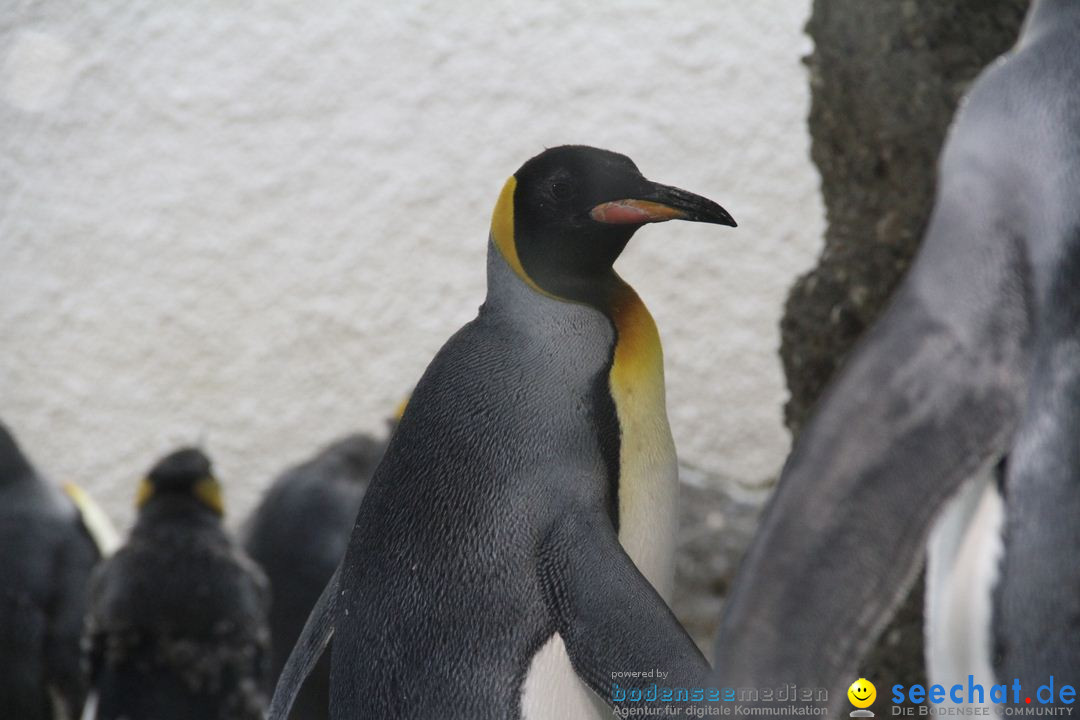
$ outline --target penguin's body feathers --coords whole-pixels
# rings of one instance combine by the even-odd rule
[[[209,523],[193,529],[187,520],[182,531],[167,527],[137,529],[137,533],[95,576],[92,586],[92,612],[88,625],[91,670],[99,709],[93,720],[117,720],[124,717],[153,717],[159,720],[230,717],[221,713],[225,702],[237,703],[235,718],[259,718],[263,688],[246,680],[252,668],[269,663],[266,628],[253,636],[250,629],[265,613],[269,598],[266,584],[252,581],[262,576],[252,562],[237,554]],[[139,671],[140,663],[155,668],[150,672]],[[224,688],[221,693],[210,690],[216,686]]]
[[[93,568],[102,555],[85,529],[75,506],[59,487],[40,476],[25,458],[7,429],[0,423],[0,574],[5,580],[0,592],[0,676],[0,717],[40,720],[74,716],[82,705],[84,693],[79,670],[79,641],[86,604],[86,586]]]
[[[119,720],[123,718],[153,718],[157,720],[261,720],[265,706],[269,667],[269,636],[266,621],[270,597],[267,583],[259,568],[238,549],[221,526],[219,492],[210,473],[209,461],[196,450],[181,450],[161,460],[144,483],[139,516],[126,543],[93,574],[84,645],[93,695],[92,720]]]

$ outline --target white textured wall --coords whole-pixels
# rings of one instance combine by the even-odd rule
[[[751,482],[775,473],[788,446],[779,408],[785,396],[777,355],[779,314],[787,286],[816,253],[823,219],[806,134],[807,82],[798,59],[809,47],[802,33],[809,0],[492,3],[260,3],[71,2],[16,0],[0,16],[0,412],[48,474],[85,484],[122,525],[130,521],[134,482],[156,456],[176,443],[204,440],[216,459],[235,515],[246,510],[270,475],[324,442],[353,428],[378,429],[448,335],[473,316],[483,297],[485,243],[490,209],[505,178],[544,146],[583,142],[627,153],[651,178],[705,194],[726,206],[741,224],[737,231],[677,222],[640,231],[618,267],[654,311],[665,343],[672,428],[684,460]]]

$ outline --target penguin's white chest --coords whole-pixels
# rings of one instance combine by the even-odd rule
[[[677,458],[667,418],[662,352],[655,322],[632,289],[626,286],[615,308],[614,316],[618,337],[608,384],[616,407],[620,430],[618,505],[620,542],[642,573],[666,601],[670,601],[673,583],[678,484]],[[597,719],[611,717],[606,705],[579,680],[571,665],[562,639],[556,632],[532,659],[522,694],[522,715],[527,720]]]
[[[927,670],[930,681],[945,687],[966,683],[970,674],[985,687],[995,684],[992,656],[993,589],[997,582],[1003,546],[1004,505],[992,470],[988,469],[967,481],[943,509],[933,527],[927,543],[927,555],[925,625]]]
[[[674,557],[676,526],[678,480],[677,459],[663,404],[662,391],[658,406],[654,414],[636,414],[630,418],[619,420],[624,432],[620,455],[619,508],[619,540],[631,558],[660,595],[669,603],[674,580]],[[642,399],[643,404],[654,399]]]
[[[675,544],[678,484],[677,457],[667,418],[662,349],[657,328],[649,312],[633,290],[626,286],[623,295],[615,306],[614,317],[618,335],[609,382],[620,426],[620,468],[618,488],[619,537],[623,546],[645,576],[666,601],[670,601],[673,579],[673,560]]]

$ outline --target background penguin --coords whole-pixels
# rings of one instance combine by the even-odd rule
[[[84,695],[79,666],[79,642],[91,570],[115,539],[112,529],[81,492],[69,485],[68,494],[39,476],[19,448],[9,430],[0,423],[0,612],[0,718],[39,720],[74,717],[82,705]]]
[[[248,555],[261,566],[269,580],[272,593],[270,627],[273,652],[272,677],[278,677],[315,603],[343,556],[367,484],[385,449],[386,441],[362,434],[354,434],[336,441],[305,462],[287,470],[276,480],[245,524],[242,543]],[[298,696],[290,717],[294,720],[315,720],[328,717],[329,681],[329,660],[328,656],[319,662]]]
[[[537,676],[552,671],[564,651],[585,683],[610,703],[612,671],[659,667],[673,685],[691,686],[701,681],[709,666],[652,585],[670,582],[664,562],[672,544],[676,461],[665,414],[662,357],[656,326],[639,298],[611,267],[631,237],[645,223],[678,219],[735,225],[720,205],[681,190],[647,181],[626,156],[578,145],[550,149],[527,162],[505,185],[494,212],[488,250],[488,295],[476,318],[448,340],[420,380],[363,501],[344,561],[317,605],[279,682],[269,717],[282,719],[301,679],[332,634],[331,716],[337,720],[361,717],[462,718],[530,717],[540,688],[554,706],[569,690]]]
[[[84,643],[91,683],[84,720],[152,719],[157,720],[261,720],[270,663],[267,622],[269,592],[264,575],[231,541],[220,524],[223,511],[221,491],[205,455],[197,449],[181,449],[158,462],[138,489],[139,516],[126,544],[94,573]]]
[[[1080,98],[1080,4],[1071,0],[1040,0],[1033,4],[1016,49],[982,73],[961,105],[942,155],[935,206],[920,254],[886,314],[868,334],[823,398],[793,451],[728,598],[717,644],[717,679],[725,684],[787,682],[826,688],[840,702],[864,651],[888,618],[919,566],[932,522],[966,482],[983,483],[970,500],[960,496],[947,512],[951,547],[935,544],[942,563],[959,556],[978,527],[989,528],[987,542],[996,542],[993,513],[1004,513],[1001,562],[981,562],[997,578],[992,611],[981,613],[985,663],[1003,683],[1017,678],[1030,693],[1054,676],[1061,683],[1080,677],[1080,445]],[[1005,456],[1003,508],[995,510],[996,485],[981,478]],[[931,599],[930,633],[943,631],[933,617],[940,597]],[[930,573],[932,597],[945,588]]]

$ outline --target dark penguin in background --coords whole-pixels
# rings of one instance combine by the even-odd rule
[[[206,456],[197,449],[181,449],[158,461],[140,487],[138,495],[139,515],[125,545],[93,574],[84,646],[91,687],[83,720],[262,720],[269,672],[268,585],[261,571],[235,546],[222,527],[222,493]]]
[[[261,567],[269,579],[272,596],[270,619],[271,642],[273,650],[272,678],[279,675],[315,603],[344,554],[357,512],[371,476],[385,450],[386,441],[362,434],[354,434],[334,442],[309,460],[287,470],[278,477],[245,524],[242,535],[245,550]],[[328,717],[329,687],[329,660],[326,656],[314,669],[297,698],[290,716],[295,720],[315,720]]]
[[[940,569],[974,570],[971,562],[955,562],[981,525],[993,546],[976,553],[975,563],[995,577],[969,583],[972,630],[971,643],[993,676],[976,682],[1022,683],[1021,705],[1054,677],[1056,691],[1080,678],[1080,1],[1037,0],[1014,50],[982,73],[959,108],[941,158],[935,207],[918,257],[890,307],[852,355],[821,401],[793,451],[728,598],[717,644],[717,679],[726,685],[767,685],[774,681],[827,688],[839,709],[862,656],[888,619],[920,566],[933,520],[939,518],[928,580],[930,647],[951,647],[933,637],[948,630],[940,590],[965,590]],[[1004,456],[1000,493],[992,471]],[[929,668],[958,666],[942,658],[930,658]],[[999,513],[1004,531],[993,526]]]
[[[662,356],[656,326],[640,298],[611,268],[633,234],[647,223],[678,219],[734,226],[728,212],[705,198],[644,179],[630,158],[581,145],[549,149],[524,164],[505,185],[494,212],[488,250],[488,293],[477,317],[448,340],[421,378],[369,487],[342,565],[320,599],[278,684],[270,718],[282,719],[303,676],[332,634],[331,718],[492,719],[530,717],[542,701],[556,707],[573,688],[560,684],[559,648],[588,687],[612,705],[612,672],[659,667],[671,685],[690,687],[703,681],[709,666],[647,577],[653,572],[663,582],[651,553],[671,546],[675,457],[665,413]]]
[[[87,598],[87,586],[93,567],[110,548],[112,530],[103,517],[74,486],[59,487],[43,479],[33,468],[6,427],[0,423],[0,718],[27,720],[51,720],[76,717],[82,705],[85,690],[80,679],[79,641]]]

